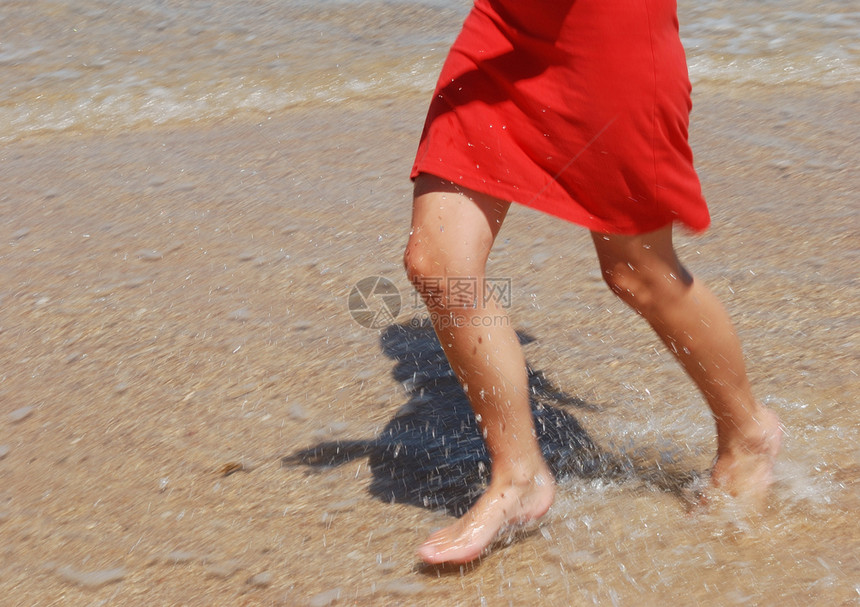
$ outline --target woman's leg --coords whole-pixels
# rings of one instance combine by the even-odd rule
[[[541,517],[549,508],[554,498],[554,481],[542,457],[537,441],[529,403],[526,364],[517,336],[504,310],[492,299],[484,301],[483,288],[487,258],[510,204],[466,189],[429,175],[420,175],[416,181],[411,232],[404,259],[408,275],[424,299],[439,339],[451,366],[464,388],[483,432],[492,463],[490,486],[472,508],[453,524],[431,535],[419,549],[419,556],[428,563],[464,563],[477,558],[504,526]],[[457,285],[477,288],[458,289]]]
[[[604,278],[613,291],[648,321],[697,385],[711,408],[716,424],[718,439],[717,459],[712,471],[712,484],[732,495],[762,498],[771,483],[774,460],[780,446],[781,430],[777,416],[754,398],[747,377],[741,346],[727,313],[707,287],[693,278],[679,262],[672,245],[672,226],[633,237],[592,233]]]

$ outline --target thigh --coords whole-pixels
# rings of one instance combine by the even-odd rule
[[[592,238],[603,271],[624,274],[632,272],[644,278],[671,278],[680,279],[682,283],[689,283],[690,277],[686,270],[681,264],[674,249],[672,235],[674,227],[670,224],[654,231],[637,235],[620,235],[591,232]]]
[[[510,206],[509,202],[465,188],[446,180],[427,174],[420,174],[415,181],[412,221],[408,250],[418,247],[423,255],[429,255],[445,267],[438,268],[447,274],[455,272],[465,275],[476,275],[482,273],[491,248]]]

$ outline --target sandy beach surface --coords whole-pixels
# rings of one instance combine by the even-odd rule
[[[444,512],[372,496],[372,472],[363,456],[333,467],[285,463],[284,457],[324,442],[373,439],[411,397],[380,342],[381,331],[356,324],[346,306],[351,288],[365,276],[391,279],[403,297],[398,324],[422,315],[400,266],[412,199],[407,175],[427,101],[423,96],[297,106],[274,118],[246,115],[207,124],[23,138],[0,148],[0,598],[7,605],[747,605],[860,605],[858,396],[858,98],[854,85],[814,88],[696,89],[691,139],[713,218],[713,228],[698,238],[679,232],[679,254],[720,295],[739,327],[758,394],[779,412],[788,432],[769,509],[757,517],[726,510],[691,513],[679,497],[645,478],[566,480],[548,517],[533,533],[491,553],[472,567],[421,568],[413,551],[428,532],[449,520]],[[525,346],[527,359],[557,386],[592,405],[570,410],[598,445],[624,459],[677,478],[705,475],[714,452],[712,422],[694,389],[645,325],[604,289],[586,231],[520,207],[513,209],[491,260],[493,274],[511,279],[513,323],[535,340]]]

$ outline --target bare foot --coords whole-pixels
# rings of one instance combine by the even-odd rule
[[[425,562],[431,564],[451,563],[462,564],[475,560],[497,537],[499,533],[509,526],[521,524],[540,518],[547,512],[554,499],[555,487],[551,473],[544,469],[525,483],[493,483],[466,514],[451,525],[432,534],[418,549],[418,555]]]
[[[717,459],[711,472],[711,483],[716,489],[729,495],[762,504],[769,488],[773,482],[773,467],[780,448],[783,431],[779,419],[773,411],[762,407],[759,422],[752,431],[743,433],[739,429],[733,443],[727,440],[727,446],[719,450]]]

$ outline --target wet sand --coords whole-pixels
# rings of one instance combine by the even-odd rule
[[[420,314],[399,264],[409,221],[410,185],[406,178],[427,100],[421,98],[297,108],[276,119],[237,118],[211,126],[31,138],[8,145],[1,151],[0,273],[0,594],[16,605],[297,605],[666,604],[860,604],[858,544],[858,397],[857,98],[855,89],[794,90],[786,87],[725,92],[697,89],[691,139],[715,224],[704,237],[679,236],[679,253],[697,276],[712,285],[739,325],[757,392],[780,413],[788,434],[771,508],[754,520],[728,512],[688,514],[683,501],[646,479],[568,481],[541,529],[470,567],[449,570],[420,568],[413,549],[446,515],[427,508],[384,502],[370,495],[371,473],[364,457],[331,468],[283,464],[283,457],[323,441],[373,438],[409,399],[380,343],[380,332],[356,325],[346,308],[349,291],[359,279],[377,274],[394,281],[403,296],[402,323]],[[512,278],[514,323],[536,339],[525,346],[527,358],[559,387],[594,406],[570,410],[600,446],[673,478],[705,473],[715,448],[711,423],[694,390],[646,328],[601,285],[586,231],[522,208],[514,208],[491,260],[494,275]]]

